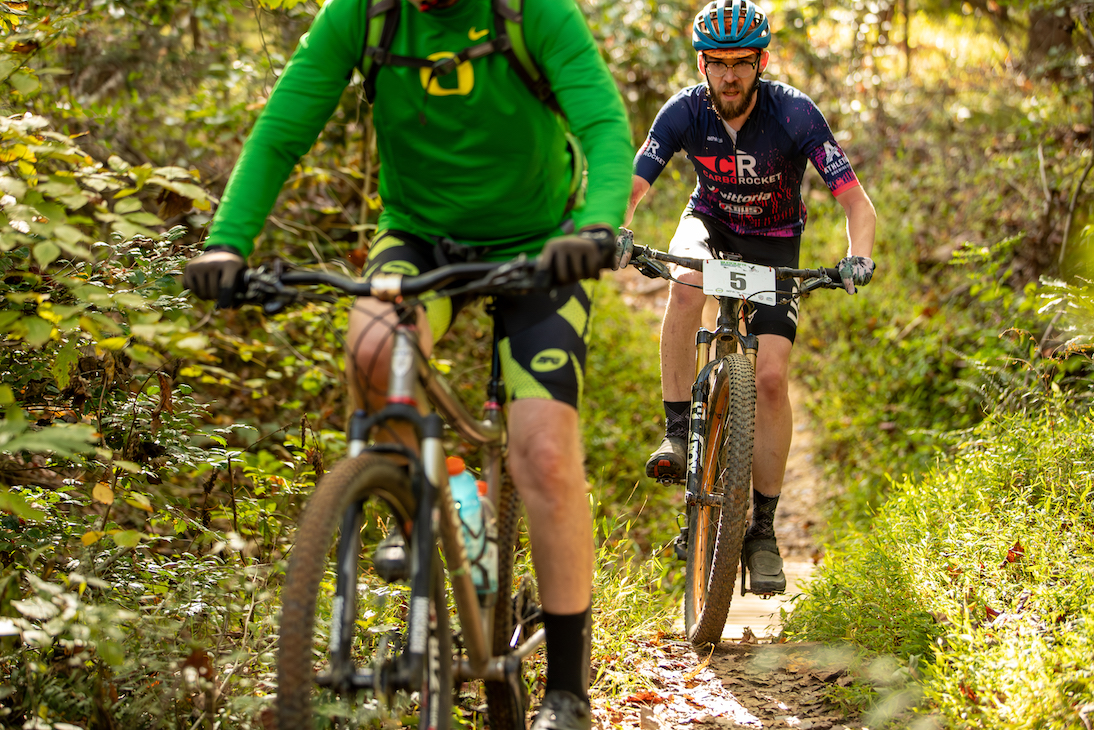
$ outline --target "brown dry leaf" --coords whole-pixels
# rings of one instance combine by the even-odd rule
[[[682,679],[686,682],[693,679],[709,665],[714,649],[712,647],[710,652],[704,660],[699,663],[696,667],[683,675]]]
[[[980,704],[979,698],[976,692],[970,687],[964,683],[960,683],[959,688],[960,692],[973,704]]]
[[[349,262],[359,269],[363,269],[365,262],[366,262],[369,249],[367,245],[362,247],[351,250],[347,255]]]
[[[212,682],[215,677],[215,671],[211,657],[202,648],[195,648],[183,663],[181,669],[190,668],[196,672],[197,677]]]
[[[647,690],[642,690],[625,698],[624,702],[628,704],[661,704],[667,700],[658,693]]]
[[[791,659],[786,666],[786,671],[790,673],[801,674],[808,672],[816,666],[815,663],[807,659]]]
[[[191,210],[193,206],[193,200],[187,197],[168,189],[164,188],[160,192],[156,199],[160,206],[158,213],[158,217],[164,220],[183,214]]]

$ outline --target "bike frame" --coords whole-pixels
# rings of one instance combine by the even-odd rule
[[[729,297],[717,297],[720,306],[714,331],[701,326],[696,335],[695,377],[692,385],[690,429],[688,448],[688,465],[685,490],[685,503],[688,507],[696,505],[702,500],[710,504],[721,504],[719,495],[705,495],[701,497],[699,488],[705,468],[704,461],[705,446],[697,435],[705,433],[706,419],[710,416],[707,389],[710,371],[716,367],[722,355],[740,349],[746,356],[755,372],[758,348],[758,337],[750,332],[747,315],[752,304],[742,300]],[[715,348],[716,358],[710,358],[712,344]]]
[[[438,532],[462,632],[462,643],[468,657],[457,661],[453,669],[456,680],[508,681],[508,674],[546,639],[542,627],[516,647],[513,643],[519,638],[515,629],[510,653],[493,657],[488,638],[493,635],[493,602],[481,604],[468,565],[458,511],[450,493],[443,443],[444,422],[449,423],[464,439],[485,450],[483,475],[488,487],[487,497],[496,504],[501,486],[505,432],[501,402],[501,367],[495,338],[491,377],[482,420],[473,417],[444,379],[420,352],[418,329],[412,324],[414,312],[400,308],[400,321],[394,330],[386,405],[374,415],[358,410],[352,416],[347,440],[350,458],[366,452],[402,454],[411,464],[412,483],[418,502],[409,548],[411,567],[411,595],[407,619],[408,633],[406,648],[389,677],[369,670],[355,672],[349,657],[336,655],[336,631],[354,631],[356,575],[350,575],[353,556],[339,554],[339,571],[346,569],[337,598],[347,610],[340,610],[341,626],[332,626],[331,685],[339,674],[352,689],[414,689],[421,679],[428,638],[429,600],[433,577],[435,545]],[[404,446],[366,444],[373,427],[387,423],[411,424],[418,438],[419,455]],[[509,586],[505,586],[502,600],[509,600]],[[346,514],[346,525],[352,527],[353,515]]]

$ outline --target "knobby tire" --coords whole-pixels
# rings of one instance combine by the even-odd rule
[[[358,549],[349,551],[355,559],[361,558],[361,534],[340,536],[344,513],[353,505],[375,502],[393,529],[410,528],[415,510],[415,502],[406,472],[379,455],[366,454],[341,461],[320,481],[300,521],[282,595],[283,602],[279,642],[277,716],[280,730],[309,730],[315,726],[313,700],[316,690],[315,621],[321,585],[334,581],[338,539],[345,538],[356,541]],[[433,555],[433,588],[430,600],[430,631],[426,664],[419,696],[420,727],[447,728],[451,719],[452,691],[452,651],[443,575],[438,554]],[[354,579],[363,574],[365,566],[355,565]],[[323,652],[323,671],[328,670],[329,652]],[[409,547],[411,537],[403,531]],[[429,717],[438,719],[435,723],[426,722]],[[356,583],[349,592],[356,595]]]
[[[515,627],[524,617],[517,615],[525,597],[519,593],[526,589],[527,583],[521,582],[517,595],[511,595],[514,588],[514,559],[517,546],[521,503],[510,478],[506,475],[502,480],[497,506],[498,574],[499,593],[495,607],[492,642],[492,653],[496,656],[510,652],[509,643]],[[523,684],[519,687],[511,687],[507,682],[484,682],[490,730],[524,730],[528,696]]]
[[[696,646],[719,642],[727,618],[743,544],[750,495],[756,397],[754,372],[747,357],[739,352],[724,357],[711,374],[702,458],[704,467],[698,497],[714,495],[722,497],[722,505],[693,505],[688,508],[688,538],[685,595],[685,627],[689,641]]]

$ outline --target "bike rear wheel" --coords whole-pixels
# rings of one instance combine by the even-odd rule
[[[510,644],[515,634],[519,644],[530,633],[536,595],[531,578],[523,577],[516,581],[514,559],[518,545],[521,502],[511,480],[506,476],[502,481],[497,508],[498,562],[498,578],[499,594],[495,607],[492,642],[492,653],[496,656],[511,652]],[[525,715],[530,701],[527,687],[517,669],[507,682],[484,682],[490,729],[495,730],[523,730],[525,726]]]
[[[395,584],[387,585],[358,562],[362,554],[369,556],[388,529],[401,531],[409,554],[416,502],[405,470],[378,455],[366,454],[340,462],[319,482],[299,524],[285,583],[279,642],[277,716],[281,730],[331,725],[355,727],[395,711],[417,713],[420,727],[446,730],[450,725],[453,688],[451,636],[443,572],[438,553],[417,562],[432,573],[425,660],[419,686],[389,707],[381,692],[374,691],[362,702],[354,702],[359,692],[344,692],[340,702],[335,691],[317,688],[317,675],[331,676],[333,684],[358,671],[353,661],[354,653],[372,658],[373,675],[383,673],[406,643],[406,637],[395,627],[405,616],[396,615],[410,594]],[[357,610],[357,597],[361,592],[392,599],[393,612],[377,605],[363,616]],[[329,650],[318,660],[315,643],[329,643]],[[354,630],[360,620],[373,623],[366,631]],[[330,615],[329,627],[319,625],[316,618]],[[316,709],[321,705],[328,718],[316,718]]]
[[[688,533],[685,596],[685,627],[689,641],[696,646],[719,642],[727,618],[743,544],[750,494],[755,412],[755,375],[748,358],[742,353],[732,353],[721,359],[710,375],[704,434],[691,434],[692,444],[698,437],[705,446],[701,454],[703,470],[696,496],[697,503],[688,506]]]

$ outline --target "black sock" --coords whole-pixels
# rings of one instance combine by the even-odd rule
[[[689,427],[689,421],[690,401],[663,401],[666,420],[666,436],[685,439],[686,441]]]
[[[575,694],[585,702],[589,702],[588,691],[591,645],[591,607],[582,613],[567,615],[552,614],[545,611],[542,614],[546,637],[547,659],[547,678],[545,691],[564,690]]]
[[[779,499],[779,495],[772,497],[766,496],[753,489],[753,508],[752,521],[746,536],[751,539],[771,539],[775,537],[773,524],[775,512]]]

